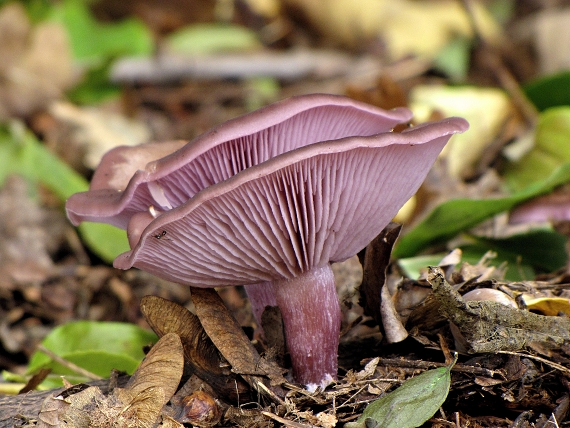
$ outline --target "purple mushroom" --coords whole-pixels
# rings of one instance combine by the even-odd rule
[[[514,208],[510,214],[509,221],[511,224],[530,223],[536,223],[556,221],[566,221],[570,220],[570,193],[564,187],[551,193],[534,198]]]
[[[407,129],[401,133],[390,132],[394,125],[409,122],[412,112],[403,108],[387,111],[338,96],[313,94],[291,98],[224,123],[183,146],[173,142],[165,151],[178,149],[162,159],[164,152],[159,144],[114,149],[105,156],[95,174],[90,191],[71,196],[67,203],[68,216],[75,225],[83,221],[106,222],[126,229],[132,250],[117,257],[114,266],[123,269],[137,267],[168,280],[197,287],[245,285],[257,320],[267,305],[277,305],[281,310],[295,380],[304,384],[321,384],[336,377],[338,344],[341,313],[330,263],[347,259],[365,247],[388,223],[410,196],[418,189],[439,153],[452,135],[467,130],[468,124],[464,119],[452,118]],[[123,164],[132,172],[137,161],[139,170],[126,182]]]

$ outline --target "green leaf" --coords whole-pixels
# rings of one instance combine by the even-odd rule
[[[419,427],[433,416],[444,402],[449,392],[451,378],[450,374],[451,366],[427,371],[407,381],[396,390],[369,404],[356,422],[344,424],[346,428],[368,428],[372,427],[393,428],[410,428]]]
[[[66,0],[54,7],[50,18],[63,24],[68,33],[74,58],[84,64],[91,66],[99,66],[111,58],[126,55],[151,55],[154,45],[153,39],[149,29],[140,21],[135,19],[128,19],[114,24],[101,23],[94,18],[83,0]]]
[[[471,39],[459,37],[453,40],[439,52],[434,61],[434,66],[448,75],[453,81],[461,81],[466,78],[469,67],[470,53],[472,45]]]
[[[144,357],[143,346],[156,342],[156,335],[135,325],[126,323],[110,322],[76,321],[57,327],[41,342],[44,346],[65,359],[70,361],[87,370],[104,377],[108,376],[112,368],[132,373]],[[32,355],[27,372],[32,373],[43,367],[49,367],[53,369],[52,374],[69,374],[73,372],[57,363],[43,353],[38,351]]]
[[[166,42],[172,51],[179,53],[190,54],[209,54],[219,52],[253,50],[262,46],[255,33],[247,28],[237,25],[213,23],[196,24],[185,27],[171,34],[167,37]]]
[[[522,263],[519,257],[515,254],[500,252],[495,249],[495,257],[488,259],[487,263],[491,266],[499,267],[507,263],[504,279],[510,281],[518,281],[527,280],[535,277],[535,271],[531,265]],[[419,279],[422,271],[426,271],[429,266],[436,266],[447,253],[439,253],[432,255],[417,256],[406,258],[402,258],[397,260],[398,265],[406,276],[412,279]],[[488,256],[488,252],[492,251],[491,247],[484,244],[472,244],[461,247],[462,252],[461,263],[465,262],[475,266],[484,256]]]
[[[50,12],[54,4],[49,0],[26,0],[23,5],[26,9],[27,14],[33,23],[41,22]],[[0,3],[0,7],[12,1],[13,0],[8,0],[6,1],[2,0]]]
[[[496,248],[493,250],[484,243],[475,243],[462,247],[463,253],[463,259],[473,265],[475,264],[485,256],[489,257],[489,251],[494,251],[494,257],[488,260],[488,264],[492,266],[504,268],[505,270],[503,279],[509,281],[523,281],[535,278],[536,272],[532,265],[523,263],[520,256],[516,254],[507,252]]]
[[[0,186],[9,174],[19,174],[30,180],[44,184],[61,199],[65,200],[74,193],[88,190],[88,182],[80,175],[46,148],[45,146],[38,142],[34,135],[25,128],[22,123],[13,121],[7,126],[0,126]]]
[[[6,126],[0,126],[0,186],[9,174],[18,174],[33,182],[43,184],[63,201],[75,193],[87,190],[89,185],[85,178],[80,175],[38,141],[34,135],[25,128],[21,122],[15,121]],[[110,262],[118,255],[129,250],[128,242],[125,231],[108,225],[92,223],[85,223],[80,226],[79,230],[85,242],[92,251],[106,262]]]
[[[109,74],[110,62],[107,62],[102,65],[88,70],[84,75],[82,81],[69,91],[67,92],[67,96],[71,102],[78,104],[89,105],[96,104],[119,96],[121,92],[120,87],[109,80]]]
[[[106,262],[111,263],[118,255],[130,250],[126,233],[126,231],[107,224],[88,222],[84,222],[77,227],[84,243],[99,257]]]
[[[421,272],[423,270],[430,266],[438,266],[439,262],[445,257],[446,253],[436,253],[438,254],[423,255],[399,258],[397,264],[407,278],[416,280],[420,278]],[[462,260],[471,263],[469,260],[465,260],[462,256]]]
[[[554,106],[570,105],[570,71],[566,71],[561,73],[537,79],[530,82],[523,87],[523,89],[527,96],[535,105],[541,111]]]
[[[527,154],[517,161],[508,163],[503,174],[510,190],[519,190],[537,181],[545,179],[555,169],[565,163],[570,161],[570,127],[570,106],[551,108],[541,113],[535,132],[534,147]]]
[[[558,186],[570,181],[570,162],[558,168],[545,180],[534,183],[525,189],[506,197],[500,198],[478,200],[466,199],[459,199],[447,201],[438,206],[419,224],[400,239],[393,252],[394,257],[399,258],[413,256],[426,247],[445,242],[460,233],[495,215],[509,210],[518,204],[532,198],[551,191]]]
[[[475,237],[475,243],[469,249],[479,248],[485,252],[491,250],[498,254],[497,259],[509,262],[510,266],[517,264],[531,266],[544,272],[553,272],[565,266],[568,260],[568,255],[565,247],[568,239],[563,235],[555,231],[546,229],[536,229],[524,233],[501,239],[494,239]],[[518,280],[522,279],[529,280],[533,277],[517,278],[512,280]],[[465,247],[463,251],[467,251],[470,247]]]
[[[459,246],[462,251],[461,261],[475,266],[490,250],[496,255],[488,260],[488,264],[492,266],[500,266],[507,262],[504,280],[513,281],[529,280],[535,277],[535,269],[544,272],[553,272],[565,266],[568,261],[568,254],[566,250],[567,237],[549,228],[542,228],[532,230],[502,239],[493,239],[482,237],[470,236],[472,243]],[[446,253],[432,254],[397,259],[397,263],[408,278],[418,279],[422,270],[424,270],[429,266],[437,266]]]

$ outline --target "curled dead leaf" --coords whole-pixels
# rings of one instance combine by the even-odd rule
[[[199,320],[213,342],[232,367],[232,372],[247,376],[251,375],[266,376],[271,380],[272,385],[282,384],[286,381],[281,374],[285,371],[276,364],[261,357],[256,350],[235,319],[228,310],[219,296],[213,289],[206,289],[191,287],[192,299],[194,303]],[[254,388],[258,389],[257,382],[249,382]]]
[[[126,389],[135,397],[148,389],[155,388],[160,388],[164,393],[163,403],[161,401],[160,407],[167,403],[174,394],[181,380],[184,364],[183,350],[180,338],[174,333],[169,333],[164,336],[154,345],[127,384]]]
[[[221,356],[202,326],[198,317],[181,305],[156,296],[144,296],[141,302],[141,310],[145,318],[155,333],[160,337],[170,333],[176,333],[181,339],[185,357],[186,370],[196,374],[200,378],[211,386],[221,396],[236,402],[237,398],[250,399],[248,386],[227,368],[228,364]]]
[[[363,264],[363,279],[360,288],[361,300],[360,304],[364,309],[366,314],[372,316],[377,323],[382,327],[381,298],[381,292],[386,280],[386,269],[389,262],[392,249],[398,237],[402,226],[391,222],[366,248]]]

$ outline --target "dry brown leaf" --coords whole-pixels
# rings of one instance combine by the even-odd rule
[[[160,387],[164,392],[164,401],[161,405],[161,408],[174,394],[180,382],[182,375],[184,363],[183,351],[180,338],[174,333],[169,333],[161,338],[152,348],[130,379],[126,387],[135,397],[147,389],[155,387]]]
[[[286,382],[282,375],[283,371],[279,366],[259,356],[256,350],[235,319],[227,309],[215,290],[191,287],[192,299],[195,306],[197,315],[204,329],[214,344],[230,364],[233,372],[243,375],[264,375],[269,377],[274,385]]]
[[[241,380],[236,377],[227,367],[227,362],[221,358],[218,351],[204,330],[198,318],[187,309],[178,304],[156,296],[144,296],[141,302],[141,310],[145,318],[155,333],[160,337],[170,333],[175,333],[180,337],[186,358],[185,362],[191,371],[214,388],[217,393],[234,401],[239,397],[243,398],[251,398],[248,393],[249,387]]]
[[[42,368],[39,372],[35,374],[28,380],[26,384],[18,393],[21,394],[29,392],[35,390],[45,379],[52,370],[48,368]]]
[[[222,373],[220,366],[221,361],[217,355],[217,350],[204,330],[199,319],[186,308],[178,304],[156,296],[146,296],[142,298],[140,307],[145,318],[154,332],[160,337],[164,336],[169,333],[175,333],[180,337],[185,354],[191,365],[196,365],[207,371],[215,373]]]
[[[115,395],[121,402],[126,404],[114,418],[114,426],[127,427],[134,426],[142,428],[152,428],[155,424],[161,413],[163,405],[170,399],[166,397],[163,387],[157,386],[149,386],[144,389],[137,392],[127,389],[119,389],[115,390]]]
[[[62,398],[50,396],[44,400],[42,407],[38,416],[37,428],[52,428],[60,426],[60,416],[70,407],[70,403]]]
[[[150,428],[155,426],[164,407],[176,390],[180,382],[184,364],[182,347],[179,337],[173,332],[161,338],[150,351],[124,388],[118,388],[106,397],[98,387],[87,387],[75,386],[64,391],[57,397],[50,397],[45,402],[39,416],[39,428],[71,427],[78,428],[100,427],[105,428],[112,426]]]
[[[364,259],[363,268],[363,279],[360,287],[361,305],[364,309],[366,314],[372,316],[379,325],[382,325],[381,300],[381,292],[386,280],[386,269],[389,262],[392,249],[401,230],[401,225],[391,223],[367,246]]]

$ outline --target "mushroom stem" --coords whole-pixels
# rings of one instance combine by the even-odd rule
[[[258,325],[258,328],[262,329],[261,317],[264,311],[267,306],[277,306],[277,304],[274,292],[270,282],[262,282],[260,283],[245,285],[244,287],[251,305],[253,315]]]
[[[305,385],[320,386],[326,385],[329,380],[336,379],[337,375],[337,361],[341,315],[333,273],[329,264],[314,269],[287,280],[278,280],[273,282],[273,288],[278,306],[282,314],[285,330],[287,346],[290,354],[293,368],[293,376],[295,380]]]

